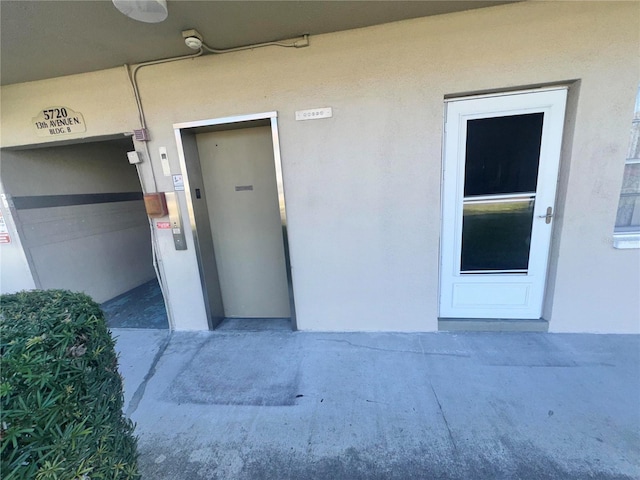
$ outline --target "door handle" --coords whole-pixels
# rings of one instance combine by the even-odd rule
[[[553,216],[553,211],[552,207],[548,207],[546,211],[546,215],[539,215],[538,218],[543,218],[545,219],[545,223],[548,224],[550,223]]]

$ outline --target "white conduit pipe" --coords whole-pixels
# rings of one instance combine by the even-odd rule
[[[210,47],[203,42],[202,45],[202,49],[215,54],[220,54],[240,51],[263,47],[272,46],[300,48],[309,46],[309,34],[304,34],[302,39],[291,43],[286,43],[278,41],[267,42],[225,49],[217,49]]]

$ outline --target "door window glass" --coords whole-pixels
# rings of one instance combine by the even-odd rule
[[[460,262],[460,272],[465,273],[526,273],[528,267],[533,214],[536,192],[544,113],[536,113],[513,115],[468,120],[465,155],[465,175],[463,208],[462,243]]]
[[[534,200],[504,202],[478,203],[465,204],[463,208],[463,229],[461,263],[461,271],[469,273],[484,271],[524,271],[528,268]]]
[[[467,128],[464,196],[535,192],[537,181],[541,139],[542,135],[543,113],[528,114],[468,120]]]

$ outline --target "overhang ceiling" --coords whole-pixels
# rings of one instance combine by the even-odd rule
[[[504,4],[512,1],[310,1],[206,1],[168,0],[169,17],[160,24],[148,24],[129,19],[115,9],[110,0],[77,1],[61,0],[0,0],[0,80],[3,85],[30,81],[98,70],[155,59],[192,53],[184,44],[180,31],[193,27],[203,35],[206,43],[213,48],[227,48],[274,40],[291,38],[307,33],[313,35],[374,25],[412,18],[449,13]]]

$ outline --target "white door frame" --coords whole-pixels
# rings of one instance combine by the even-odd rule
[[[567,87],[561,87],[447,100],[446,108],[443,157],[442,220],[441,229],[440,300],[440,318],[453,318],[540,319],[547,272],[552,224],[545,217],[549,206],[555,214],[555,201],[566,99]],[[534,204],[531,246],[528,269],[517,273],[461,273],[460,260],[462,245],[462,230],[467,120],[533,113],[544,112],[540,158]]]

